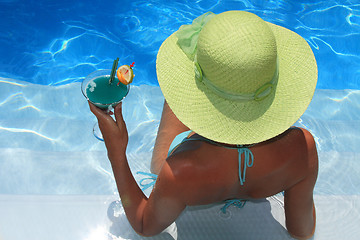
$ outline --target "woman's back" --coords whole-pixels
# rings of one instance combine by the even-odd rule
[[[230,199],[245,199],[264,198],[283,191],[285,196],[285,210],[287,229],[294,236],[299,238],[311,235],[315,229],[315,209],[313,203],[313,191],[317,176],[318,160],[315,142],[312,136],[307,130],[299,128],[291,128],[274,138],[251,146],[246,146],[254,156],[252,160],[251,155],[249,161],[253,160],[253,166],[247,167],[244,176],[245,152],[241,156],[241,166],[239,170],[239,153],[235,146],[213,142],[196,134],[188,136],[188,140],[183,142],[167,157],[170,146],[176,136],[181,133],[189,130],[184,124],[180,122],[165,102],[152,159],[152,172],[160,175],[152,195],[157,199],[161,199],[156,196],[161,187],[163,191],[159,195],[165,194],[172,191],[173,197],[182,202],[185,206],[209,204]],[[244,182],[240,183],[240,173]],[[180,210],[173,206],[174,212]],[[167,211],[173,210],[166,207]]]
[[[264,198],[283,191],[285,196],[285,212],[287,229],[292,236],[298,238],[306,238],[312,235],[315,229],[315,209],[313,201],[313,191],[317,176],[318,168],[318,162],[316,148],[313,137],[308,131],[298,128],[291,128],[279,136],[248,148],[253,153],[253,165],[246,168],[246,175],[242,186],[239,180],[239,174],[244,174],[244,160],[239,171],[239,152],[222,144],[209,143],[206,139],[196,135],[189,138],[195,137],[198,141],[184,141],[168,158],[161,171],[167,172],[162,176],[169,176],[170,179],[162,178],[163,183],[169,180],[170,188],[175,189],[177,198],[186,205],[202,205],[220,202],[230,199],[247,199]]]
[[[210,143],[205,139],[196,134],[190,137],[199,140],[183,142],[168,158],[167,162],[176,176],[182,183],[184,187],[183,193],[188,195],[188,205],[206,204],[236,198],[245,199],[264,198],[286,190],[300,181],[308,174],[310,166],[308,155],[308,145],[311,145],[311,140],[312,136],[305,130],[297,128],[292,128],[273,139],[248,147],[253,155],[253,164],[251,167],[247,166],[245,172],[245,181],[242,186],[240,182],[240,177],[244,172],[245,163],[244,162],[245,154],[242,154],[242,165],[239,170],[239,153],[233,146],[221,144]]]

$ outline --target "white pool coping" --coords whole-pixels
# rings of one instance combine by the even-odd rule
[[[49,240],[76,240],[141,239],[173,239],[169,233],[163,233],[152,238],[145,238],[138,235],[131,228],[121,207],[111,221],[108,216],[114,216],[110,206],[112,202],[118,200],[118,195],[0,195],[0,240]],[[222,205],[214,205],[202,207],[194,207],[186,209],[176,222],[176,227],[172,226],[172,232],[177,234],[178,240],[225,239],[292,239],[286,231],[282,196],[278,196],[254,202],[248,202],[241,210],[231,206],[228,210],[232,216],[223,216],[219,211]],[[320,240],[339,239],[353,240],[358,239],[358,226],[360,226],[360,196],[326,196],[314,195],[317,213],[317,225],[314,239]]]

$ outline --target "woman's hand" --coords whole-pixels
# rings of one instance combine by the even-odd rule
[[[100,130],[101,130],[108,153],[110,160],[113,158],[110,156],[115,156],[121,154],[125,154],[128,141],[128,134],[126,126],[122,114],[122,103],[117,105],[114,110],[115,120],[107,113],[89,102],[89,106],[91,111],[97,118]]]
[[[108,152],[108,156],[110,160],[121,201],[127,217],[133,229],[141,235],[152,236],[159,233],[175,221],[186,206],[181,194],[182,190],[178,191],[180,185],[178,179],[174,176],[172,168],[165,162],[157,181],[156,186],[148,199],[139,187],[132,174],[131,170],[127,161],[125,152],[128,141],[128,135],[125,123],[123,119],[121,103],[114,108],[115,120],[106,112],[89,103],[90,109],[97,118]]]

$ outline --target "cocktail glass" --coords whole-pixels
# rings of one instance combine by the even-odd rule
[[[118,81],[117,77],[113,80],[111,84],[109,83],[111,71],[111,69],[104,69],[102,70],[98,70],[89,74],[83,81],[81,87],[82,92],[86,99],[92,103],[99,108],[109,112],[126,97],[130,89],[130,85],[124,85]],[[93,128],[93,133],[95,137],[99,140],[103,141],[103,138],[97,122]]]

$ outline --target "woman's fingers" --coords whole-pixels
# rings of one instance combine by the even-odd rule
[[[90,109],[90,111],[96,116],[98,120],[106,119],[110,117],[109,114],[108,114],[103,110],[97,107],[89,101],[88,102]]]
[[[116,121],[117,124],[120,129],[123,130],[125,125],[125,124],[122,113],[122,102],[120,103],[115,107],[114,112],[115,117]]]
[[[103,112],[102,114],[102,111],[89,101],[88,102],[90,109],[90,110],[97,118],[101,116],[102,116]]]
[[[89,106],[91,111],[96,117],[98,120],[100,129],[103,133],[103,135],[107,133],[103,132],[104,131],[109,131],[113,133],[114,133],[115,129],[115,128],[119,130],[125,134],[127,134],[127,130],[126,125],[123,118],[122,111],[122,103],[118,104],[114,109],[115,121],[114,120],[108,113],[92,104],[93,103],[89,102]]]
[[[122,108],[120,103],[115,107],[114,112],[116,121],[106,112],[97,107],[89,102],[89,106],[91,111],[96,117],[98,121],[100,129],[103,135],[104,141],[109,154],[113,154],[117,152],[125,153],[128,142],[128,134],[125,122],[124,122],[122,114]]]

